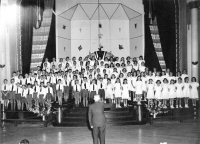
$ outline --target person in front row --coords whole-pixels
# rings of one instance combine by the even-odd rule
[[[57,96],[59,105],[61,106],[62,104],[62,100],[64,89],[63,83],[62,85],[61,82],[61,78],[60,80],[59,78],[58,83],[56,86]]]
[[[75,84],[73,86],[73,92],[75,100],[75,104],[77,108],[81,102],[81,97],[80,93],[81,89],[79,82],[79,80],[75,80]]]
[[[53,88],[51,87],[49,82],[47,82],[46,93],[46,99],[48,104],[50,104],[53,97]]]
[[[98,144],[98,139],[100,142],[100,144],[105,144],[105,140],[106,124],[106,120],[104,112],[104,103],[102,102],[101,101],[100,95],[95,95],[94,98],[95,103],[91,104],[89,107],[88,117],[90,126],[92,128],[93,138],[93,142],[94,144]]]
[[[90,87],[90,83],[88,82],[87,77],[84,77],[83,79],[83,83],[81,85],[81,90],[82,88],[81,92],[81,96],[83,100],[83,106],[86,107],[88,106],[88,103],[89,91],[88,91]]]
[[[15,80],[13,79],[11,79],[11,83],[9,87],[10,87],[10,94],[9,92],[10,96],[11,110],[14,110],[15,112],[16,99],[15,95],[17,86],[16,87]]]
[[[94,100],[94,94],[95,96],[98,92],[98,88],[96,83],[96,79],[93,79],[92,82],[92,84],[90,84],[90,88],[89,101],[91,104]]]
[[[105,98],[105,87],[106,87],[104,83],[103,82],[103,78],[101,77],[98,82],[97,84],[98,86],[98,93],[100,96],[101,100],[103,100],[104,102]]]

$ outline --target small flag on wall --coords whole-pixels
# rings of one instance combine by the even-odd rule
[[[119,50],[125,49],[123,47],[123,45],[119,45]]]
[[[78,47],[79,52],[80,51],[83,49],[81,45]]]

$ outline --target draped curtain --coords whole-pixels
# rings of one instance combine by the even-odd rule
[[[44,56],[42,63],[42,65],[46,58],[48,58],[50,62],[51,61],[53,60],[51,59],[56,57],[56,44],[55,29],[55,16],[52,12],[52,17],[50,29],[49,35],[46,48]],[[55,1],[53,0],[48,0],[48,4],[54,11],[55,9]]]
[[[30,69],[31,58],[32,46],[33,31],[33,27],[35,22],[34,13],[34,6],[30,4],[34,4],[34,2],[26,1],[28,0],[23,0],[21,4],[21,45],[22,63],[22,74],[29,73]]]
[[[157,22],[160,36],[161,44],[165,61],[166,63],[166,67],[170,69],[175,75],[176,71],[176,36],[175,17],[175,0],[167,0],[163,2],[164,1],[159,1],[157,0],[156,5],[155,3],[156,7],[155,14],[157,18]]]
[[[145,26],[146,38],[145,43],[146,41],[145,56],[146,62],[148,67],[152,67],[158,64],[159,66],[159,64],[156,59],[153,50],[154,49],[151,43],[151,38],[149,34],[149,10],[152,18],[157,18],[157,23],[160,37],[161,45],[166,65],[167,69],[168,67],[175,75],[176,69],[176,48],[177,50],[176,41],[176,35],[175,16],[175,9],[177,12],[178,7],[175,7],[175,2],[178,0],[143,0],[144,4],[145,14],[145,19],[146,23]],[[149,7],[149,3],[151,3],[151,7]]]
[[[42,0],[41,1],[37,0],[22,0],[21,3],[20,19],[21,23],[21,53],[22,67],[22,71],[23,75],[30,72],[31,57],[32,51],[33,30],[33,27],[38,28],[38,20],[39,22],[38,15],[37,15],[39,11],[41,17],[43,16],[41,16],[44,6],[44,1]],[[37,6],[41,6],[39,10]],[[38,12],[37,11],[38,9]]]
[[[149,0],[143,0],[145,13],[145,58],[144,56],[145,60],[145,64],[150,70],[154,70],[152,69],[155,68],[159,71],[161,71],[161,69],[158,58],[156,54],[155,47],[154,49],[153,41],[152,39],[149,24],[150,26],[149,13]]]

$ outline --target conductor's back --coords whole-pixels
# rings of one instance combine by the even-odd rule
[[[89,108],[88,116],[89,118],[89,122],[93,132],[93,136],[94,144],[98,144],[98,139],[100,142],[100,144],[105,144],[105,137],[106,125],[106,121],[104,113],[104,103],[100,101],[100,97],[99,95],[95,95],[94,98],[95,103],[90,105]]]
[[[95,103],[90,105],[89,108],[89,120],[90,126],[97,127],[101,127],[105,126],[106,122],[105,116],[104,113],[104,103],[102,102],[95,102]]]

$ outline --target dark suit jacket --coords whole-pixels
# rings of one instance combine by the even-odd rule
[[[102,127],[105,126],[106,122],[106,119],[104,113],[104,103],[102,102],[95,102],[95,103],[90,105],[89,107],[89,111],[88,114],[90,126],[98,127]]]

